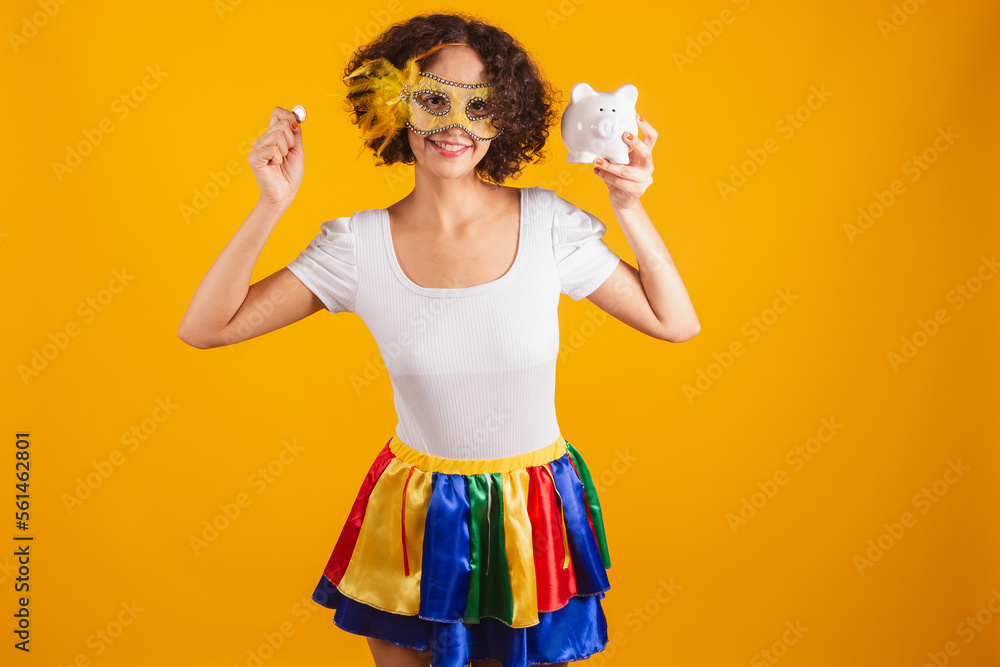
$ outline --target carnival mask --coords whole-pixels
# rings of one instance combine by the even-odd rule
[[[478,83],[455,82],[428,72],[421,72],[415,89],[409,93],[410,116],[406,124],[415,132],[422,135],[432,134],[454,127],[461,127],[473,138],[479,141],[488,141],[500,133],[491,120],[493,114],[489,103],[492,85],[486,82]]]
[[[385,58],[369,60],[346,77],[348,97],[345,101],[347,110],[356,113],[355,123],[361,128],[364,141],[370,148],[377,139],[384,139],[375,151],[378,156],[400,130],[406,127],[421,135],[433,134],[453,127],[460,127],[477,141],[488,141],[499,135],[500,131],[493,119],[493,111],[490,103],[492,84],[488,82],[469,83],[452,81],[429,72],[420,71],[417,61],[442,48],[463,43],[449,43],[437,45],[421,55],[409,59],[401,71]]]

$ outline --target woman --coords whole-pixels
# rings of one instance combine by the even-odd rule
[[[654,128],[637,116],[644,138],[622,137],[632,149],[628,166],[595,161],[594,173],[606,183],[612,208],[638,261],[639,270],[620,260],[600,239],[607,228],[597,219],[543,188],[517,188],[501,185],[540,153],[556,115],[549,87],[524,49],[504,31],[464,15],[417,16],[394,26],[357,52],[347,67],[348,102],[369,146],[384,164],[414,163],[415,189],[393,205],[330,220],[294,261],[251,286],[250,279],[265,240],[293,199],[303,176],[303,132],[290,110],[275,107],[268,131],[256,140],[248,158],[262,193],[253,210],[210,268],[195,293],[178,331],[181,339],[199,349],[232,344],[278,329],[318,311],[358,313],[375,337],[391,377],[399,423],[368,473],[313,596],[317,602],[335,610],[334,621],[346,631],[366,635],[377,666],[566,664],[604,649],[608,628],[600,602],[609,587],[605,571],[610,564],[599,500],[580,452],[562,437],[554,412],[555,361],[558,353],[558,294],[584,298],[646,335],[678,343],[697,334],[700,326],[680,277],[639,199],[651,184]]]

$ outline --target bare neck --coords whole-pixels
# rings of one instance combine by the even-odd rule
[[[415,172],[415,187],[409,194],[390,208],[418,224],[437,227],[442,232],[451,233],[483,219],[490,211],[495,212],[504,206],[506,201],[505,188],[482,182],[474,171],[460,178],[442,179],[417,168]]]

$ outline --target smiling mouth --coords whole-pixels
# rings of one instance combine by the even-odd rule
[[[445,150],[451,152],[457,152],[461,150],[471,146],[464,144],[450,143],[437,141],[430,139],[428,140]]]

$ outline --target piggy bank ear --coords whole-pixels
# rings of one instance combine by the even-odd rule
[[[571,101],[575,103],[590,96],[596,95],[596,92],[588,83],[581,82],[574,85],[571,89]]]
[[[614,93],[614,96],[618,99],[624,100],[634,105],[637,101],[638,91],[634,85],[630,84],[625,84],[617,89]]]

